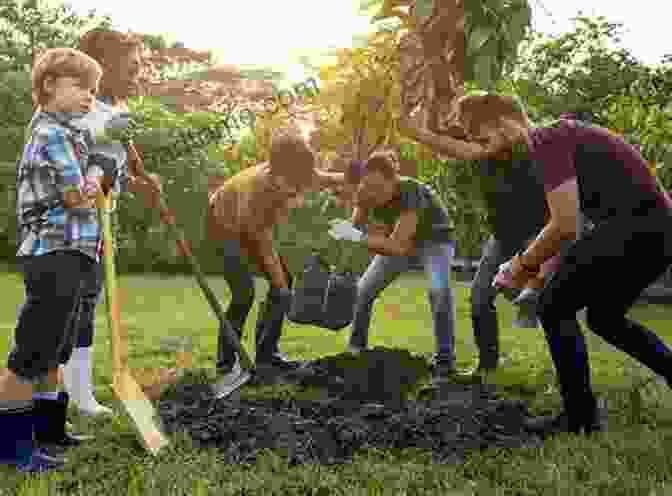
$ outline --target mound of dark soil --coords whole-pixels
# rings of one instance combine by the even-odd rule
[[[459,461],[467,450],[496,446],[514,448],[537,443],[538,439],[522,431],[522,421],[527,411],[524,404],[499,398],[492,392],[479,385],[443,384],[431,400],[405,401],[406,394],[428,370],[425,360],[397,350],[376,350],[355,358],[339,355],[313,362],[314,375],[300,380],[304,385],[323,386],[326,396],[323,400],[308,400],[292,398],[213,400],[210,386],[192,381],[176,385],[169,398],[159,402],[159,412],[167,432],[186,431],[198,446],[220,448],[227,463],[253,463],[261,448],[273,449],[287,457],[291,463],[337,463],[346,461],[358,450],[368,448],[391,449],[418,448],[431,450],[437,460],[444,462]]]

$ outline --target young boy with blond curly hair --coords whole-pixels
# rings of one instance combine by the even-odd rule
[[[48,452],[48,447],[73,445],[82,440],[67,433],[65,428],[68,397],[58,390],[58,369],[62,351],[73,339],[74,320],[79,303],[82,282],[99,259],[101,245],[95,198],[100,188],[99,180],[86,180],[90,136],[72,123],[92,110],[102,72],[100,65],[82,52],[67,48],[46,50],[35,64],[32,73],[33,94],[39,108],[29,127],[23,152],[17,166],[18,261],[25,281],[26,301],[18,317],[14,346],[9,355],[7,367],[0,380],[0,463],[14,465],[20,472],[40,472],[61,467],[65,459]]]

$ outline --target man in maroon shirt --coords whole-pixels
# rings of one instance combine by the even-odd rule
[[[624,317],[644,288],[660,277],[672,262],[672,201],[666,193],[660,190],[645,161],[636,149],[606,129],[569,119],[562,119],[551,126],[531,129],[521,105],[512,98],[490,94],[464,97],[458,103],[458,113],[469,134],[468,141],[433,134],[428,129],[426,111],[402,123],[410,136],[449,155],[462,159],[477,160],[507,153],[525,153],[540,166],[551,218],[530,246],[511,260],[514,285],[521,287],[537,274],[542,263],[558,253],[562,242],[576,240],[579,210],[596,226],[572,245],[564,256],[563,263],[541,293],[538,311],[559,379],[564,410],[558,417],[541,417],[527,420],[528,429],[542,434],[561,431],[589,433],[602,428],[596,400],[590,386],[590,372],[585,341],[576,317],[577,311],[587,308],[586,318],[589,328],[615,347],[627,353],[667,380],[672,388],[672,352],[651,330]]]

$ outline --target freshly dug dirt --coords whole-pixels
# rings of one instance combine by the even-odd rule
[[[522,421],[527,407],[520,402],[503,400],[481,385],[443,384],[429,400],[405,401],[406,394],[428,370],[425,360],[398,350],[375,350],[354,358],[338,355],[313,362],[314,375],[301,383],[322,387],[326,398],[318,400],[290,398],[214,400],[208,384],[183,381],[159,402],[159,412],[167,432],[187,431],[197,446],[220,448],[226,463],[253,463],[262,448],[273,449],[289,459],[291,463],[342,463],[348,461],[355,451],[368,448],[389,449],[419,448],[431,450],[436,460],[443,462],[459,462],[466,451],[494,446],[513,448],[537,444],[540,440],[522,430]]]

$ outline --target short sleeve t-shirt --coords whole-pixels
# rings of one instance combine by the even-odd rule
[[[402,212],[416,209],[418,216],[418,224],[415,239],[417,246],[426,243],[451,241],[454,225],[446,209],[438,195],[432,188],[412,178],[403,176],[400,179],[400,192],[399,196],[387,204],[371,209],[370,214],[372,220],[393,226],[397,223]]]
[[[209,203],[208,218],[209,231],[215,235],[220,234],[226,237],[233,237],[244,235],[255,238],[273,226],[287,207],[286,202],[286,197],[274,193],[270,188],[268,178],[268,169],[266,163],[244,169],[224,182],[210,197]],[[214,218],[214,202],[220,203],[221,210],[227,212],[226,218]]]
[[[531,145],[531,159],[540,165],[545,191],[550,192],[568,180],[576,178],[578,184],[580,208],[589,220],[598,223],[615,216],[646,212],[650,209],[661,208],[670,209],[665,195],[660,191],[647,163],[637,150],[618,136],[605,129],[579,121],[562,119],[552,126],[534,129],[530,131]]]

